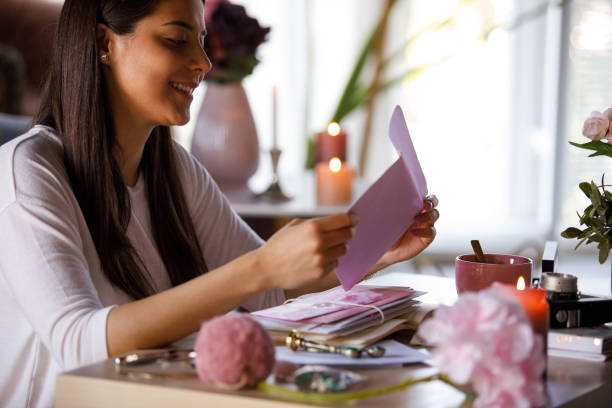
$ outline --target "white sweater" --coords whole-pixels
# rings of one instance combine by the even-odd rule
[[[106,320],[111,307],[132,301],[127,294],[111,285],[104,274],[85,220],[70,186],[62,156],[62,143],[51,128],[36,126],[26,134],[2,146],[0,154],[0,407],[49,407],[54,403],[55,378],[58,373],[107,358],[106,337]],[[206,262],[211,270],[261,245],[262,241],[233,211],[208,174],[199,163],[180,146],[176,145],[178,167],[185,193],[185,197]],[[164,265],[158,253],[152,233],[144,182],[142,176],[133,188],[128,188],[133,210],[126,234],[152,277],[154,287],[160,292],[171,287]],[[282,290],[273,290],[259,294],[242,306],[254,310],[282,303],[284,299]],[[244,270],[245,280],[255,271]]]

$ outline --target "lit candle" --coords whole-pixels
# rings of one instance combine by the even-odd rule
[[[526,287],[525,280],[521,275],[517,282],[517,290],[515,291],[515,295],[522,305],[531,322],[534,332],[541,335],[546,339],[548,330],[549,318],[549,306],[546,297],[547,292],[543,289]]]
[[[277,116],[277,87],[275,86],[274,85],[272,89],[273,93],[272,105],[273,117],[272,121],[273,131],[273,143],[272,150],[276,150],[278,145],[277,126],[278,117]]]
[[[316,144],[316,149],[315,162],[322,162],[326,163],[334,157],[338,157],[342,162],[346,162],[346,134],[337,122],[333,122],[328,125],[327,131],[317,133]]]
[[[322,205],[340,205],[350,203],[352,199],[352,185],[355,172],[350,168],[342,163],[338,157],[334,157],[327,163],[318,163],[315,168],[317,191],[317,204]]]
[[[526,287],[525,280],[522,276],[517,281],[516,290],[511,286],[507,286],[509,290],[520,302],[527,315],[530,320],[534,333],[542,338],[544,347],[544,355],[547,356],[547,341],[549,321],[549,306],[546,297],[547,293],[544,289]]]

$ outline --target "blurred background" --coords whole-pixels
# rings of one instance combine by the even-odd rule
[[[258,134],[260,153],[259,167],[248,183],[253,191],[262,191],[269,183],[272,171],[267,151],[273,146],[272,86],[277,88],[278,145],[282,152],[279,169],[282,186],[289,195],[296,194],[304,173],[309,138],[328,127],[361,51],[386,9],[388,16],[381,57],[369,59],[361,72],[367,85],[376,74],[378,61],[385,60],[379,81],[393,80],[393,84],[377,93],[372,103],[363,104],[342,118],[341,124],[347,135],[347,163],[356,168],[364,185],[374,181],[398,158],[388,139],[388,121],[395,105],[401,105],[431,193],[438,195],[441,217],[437,224],[438,238],[424,254],[400,267],[424,273],[452,274],[454,256],[471,252],[469,239],[479,239],[485,251],[527,255],[538,263],[546,240],[559,241],[561,271],[578,274],[583,291],[610,294],[610,261],[600,266],[593,245],[574,250],[577,241],[560,238],[560,231],[578,224],[578,215],[589,203],[577,187],[580,181],[600,180],[612,167],[610,158],[587,158],[587,153],[569,145],[568,141],[586,142],[581,134],[583,122],[593,109],[601,111],[612,106],[612,0],[547,1],[543,0],[396,0],[391,7],[388,0],[232,0],[271,31],[257,50],[258,66],[243,81]],[[0,42],[4,60],[16,60],[16,76],[24,75],[23,97],[16,112],[0,104],[5,113],[31,116],[41,75],[48,63],[47,52],[61,1],[0,0]],[[196,90],[190,124],[173,129],[176,139],[189,149],[207,85],[206,81]],[[13,80],[0,78],[0,91],[6,92]],[[367,133],[367,147],[364,160],[360,154]],[[20,53],[17,58],[8,47]]]

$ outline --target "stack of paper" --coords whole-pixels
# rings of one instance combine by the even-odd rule
[[[548,334],[548,355],[596,361],[604,361],[612,357],[612,328],[608,325],[598,327],[588,328],[556,329],[550,330]]]
[[[395,319],[410,312],[414,312],[415,306],[419,303],[415,298],[425,294],[408,287],[387,287],[359,285],[346,292],[339,286],[324,292],[306,295],[279,306],[255,312],[251,314],[268,330],[282,336],[293,330],[297,330],[303,335],[311,339],[321,341],[327,341],[334,338],[340,338],[358,332],[367,337],[366,343],[375,341],[402,325],[407,325],[406,319]]]

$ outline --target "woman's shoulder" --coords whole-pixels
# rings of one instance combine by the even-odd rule
[[[15,162],[24,160],[39,159],[45,158],[49,156],[62,156],[62,144],[54,129],[50,127],[41,125],[36,125],[22,135],[0,146],[0,155],[3,163],[7,161]]]
[[[26,133],[0,146],[0,210],[13,201],[22,193],[27,194],[35,194],[35,190],[48,183],[52,180],[67,179],[65,167],[63,160],[63,149],[61,141],[53,129],[42,125],[36,125]]]
[[[189,180],[197,179],[201,183],[208,183],[211,179],[209,174],[205,168],[200,163],[189,151],[178,142],[174,141],[174,149],[176,153],[176,158],[177,166],[182,178]]]

